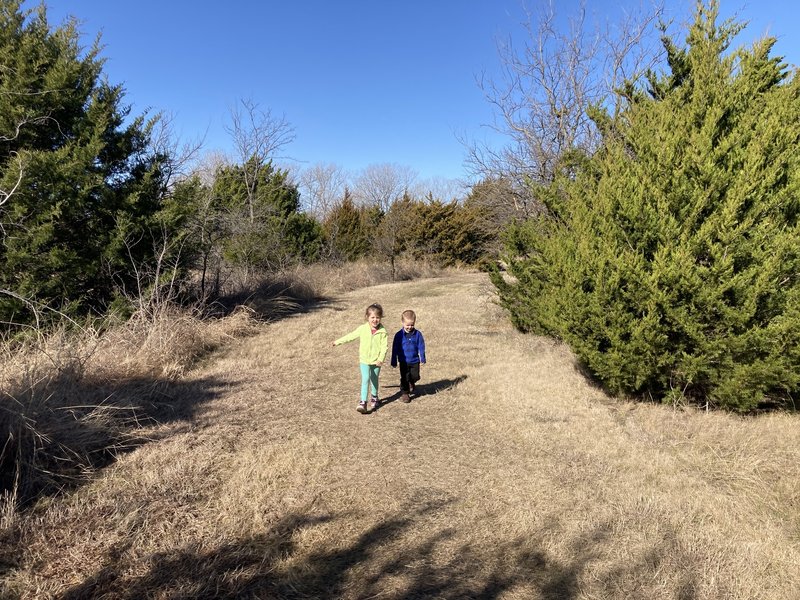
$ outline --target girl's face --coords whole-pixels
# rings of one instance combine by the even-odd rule
[[[376,312],[371,311],[367,315],[367,321],[372,328],[376,328],[381,322],[381,316]]]

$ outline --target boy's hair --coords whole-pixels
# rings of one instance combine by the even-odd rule
[[[372,313],[374,313],[381,318],[383,318],[383,310],[381,305],[377,303],[373,303],[366,308],[365,315],[367,317]]]
[[[412,310],[405,310],[401,315],[401,320],[405,321],[406,320],[412,321],[416,322],[416,315],[414,311]]]

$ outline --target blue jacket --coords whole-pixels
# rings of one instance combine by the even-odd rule
[[[408,335],[402,328],[395,334],[392,347],[391,366],[395,367],[398,362],[408,364],[425,363],[426,361],[424,337],[421,332],[415,329]]]

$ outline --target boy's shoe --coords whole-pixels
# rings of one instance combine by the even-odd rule
[[[366,414],[368,412],[367,405],[366,401],[360,401],[357,407],[357,411],[362,414]]]
[[[408,392],[403,391],[401,395],[401,401],[405,403],[408,403],[412,401]]]
[[[409,395],[415,395],[415,384],[413,383],[409,383]]]
[[[372,395],[370,401],[369,406],[369,410],[370,412],[374,410],[380,405],[380,401],[376,395]]]

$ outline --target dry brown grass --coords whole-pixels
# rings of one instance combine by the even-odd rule
[[[295,285],[304,286],[317,298],[332,296],[345,292],[377,285],[393,281],[393,274],[388,263],[363,260],[346,263],[335,269],[323,263],[300,266],[289,273],[289,278]],[[437,277],[444,272],[442,268],[424,261],[401,258],[395,263],[394,281],[405,281],[415,279]]]
[[[0,414],[0,528],[7,529],[16,517],[16,508],[40,496],[84,480],[119,454],[141,442],[143,429],[150,421],[180,418],[182,401],[173,402],[180,377],[202,357],[231,340],[256,331],[256,320],[270,321],[304,310],[306,305],[334,292],[392,279],[389,267],[361,261],[336,270],[324,265],[301,267],[259,281],[228,299],[231,304],[224,319],[204,318],[168,303],[144,304],[128,322],[98,330],[75,327],[30,336],[25,342],[0,343],[0,386],[3,396]],[[395,276],[407,278],[438,272],[422,263],[401,262]]]
[[[0,529],[13,526],[17,508],[37,497],[83,481],[120,452],[140,443],[143,423],[158,418],[158,404],[167,405],[162,395],[201,356],[247,331],[255,331],[254,322],[242,311],[220,320],[201,320],[183,312],[168,310],[145,318],[140,315],[103,333],[90,329],[63,329],[22,342],[0,345],[0,389],[2,393],[0,412],[0,495]]]
[[[261,334],[225,347],[206,365],[187,374],[170,394],[184,405],[181,418],[152,427],[153,441],[123,456],[90,483],[63,497],[40,503],[22,519],[11,542],[21,550],[4,574],[5,593],[22,598],[489,598],[794,599],[800,588],[800,423],[796,415],[775,414],[751,418],[613,401],[581,376],[568,349],[551,341],[514,332],[495,306],[484,275],[458,274],[437,279],[388,284],[349,292],[321,308],[264,326]],[[429,364],[423,368],[422,395],[410,404],[398,403],[397,373],[386,367],[382,376],[383,396],[391,402],[366,417],[354,411],[358,384],[356,344],[330,349],[330,341],[360,323],[367,303],[382,302],[390,332],[396,330],[402,309],[415,308],[429,347]]]

